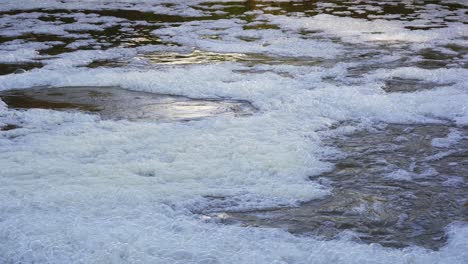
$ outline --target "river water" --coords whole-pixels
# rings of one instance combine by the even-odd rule
[[[0,263],[468,263],[468,257],[468,26],[466,1],[338,1],[86,0],[4,0],[0,6],[0,219]]]

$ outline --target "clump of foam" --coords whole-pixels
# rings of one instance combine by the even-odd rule
[[[205,16],[210,14],[194,8],[193,7],[194,5],[205,2],[230,2],[230,0],[192,0],[184,2],[176,0],[144,0],[121,0],[117,1],[107,0],[88,0],[84,1],[68,0],[46,0],[42,1],[26,0],[20,3],[14,0],[5,0],[0,8],[1,11],[15,10],[19,9],[23,10],[46,9],[53,9],[82,10],[134,10],[164,14],[190,17],[195,16]]]
[[[174,27],[170,24],[163,28],[153,31],[154,34],[166,41],[175,42],[189,46],[194,46],[205,50],[221,52],[262,53],[274,54],[284,56],[304,56],[313,57],[332,58],[336,56],[341,52],[341,45],[327,41],[319,41],[308,39],[303,39],[301,35],[296,33],[285,34],[280,30],[273,29],[259,30],[247,30],[243,28],[249,26],[255,26],[255,24],[251,25],[240,19],[208,21],[199,21],[184,23],[178,27]]]
[[[450,242],[439,251],[430,251],[419,248],[395,249],[385,248],[375,244],[367,245],[347,240],[323,241],[308,237],[297,237],[278,229],[247,228],[236,226],[224,226],[202,222],[190,216],[173,210],[167,206],[153,205],[147,202],[141,203],[145,193],[136,193],[121,189],[115,193],[106,192],[88,197],[71,185],[63,190],[68,192],[69,204],[50,204],[40,199],[34,204],[20,206],[9,206],[9,210],[15,213],[16,219],[7,219],[0,228],[0,236],[3,243],[8,242],[8,247],[2,246],[0,260],[7,262],[12,261],[62,263],[87,262],[87,263],[112,261],[117,262],[224,263],[271,263],[285,261],[296,263],[328,263],[332,261],[339,263],[464,263],[468,257],[465,252],[468,228],[461,223],[451,225],[447,230]],[[20,190],[10,194],[8,198],[24,195]],[[130,206],[126,195],[130,195],[137,201]],[[113,205],[114,211],[99,211]],[[89,197],[100,204],[86,202]],[[49,199],[55,195],[48,195]]]
[[[456,129],[452,128],[446,138],[434,138],[431,143],[433,145],[432,146],[440,148],[447,148],[453,145],[458,143],[460,140],[464,138],[461,132]]]
[[[0,23],[4,25],[0,35],[10,37],[16,37],[31,33],[36,34],[59,35],[65,37],[72,37],[76,36],[71,32],[82,31],[102,31],[106,28],[113,26],[117,22],[121,22],[124,20],[115,17],[97,16],[94,14],[87,15],[82,13],[77,13],[72,15],[62,14],[62,17],[74,18],[75,22],[68,23],[53,21],[45,21],[40,19],[44,14],[37,12],[30,13],[22,13],[4,16],[0,19]]]
[[[265,17],[287,29],[292,30],[317,30],[322,31],[326,34],[334,35],[339,37],[344,41],[352,43],[373,42],[393,42],[397,41],[418,43],[431,42],[447,42],[448,39],[452,40],[462,38],[466,35],[465,26],[461,23],[452,23],[446,28],[441,28],[426,30],[412,30],[406,29],[407,23],[400,21],[376,20],[369,21],[369,20],[346,17],[341,17],[324,14],[320,14],[313,17],[302,17],[282,16],[264,15]]]
[[[26,42],[22,40],[13,40],[0,44],[0,62],[9,63],[28,62],[41,57],[38,52],[39,50],[43,50],[51,47],[56,44],[60,44],[62,43],[57,41],[41,42]]]
[[[399,67],[394,69],[379,69],[365,76],[364,77],[369,81],[373,81],[386,80],[394,78],[409,79],[413,79],[420,80],[427,83],[448,84],[452,85],[456,84],[461,88],[468,80],[468,70],[460,68],[453,68],[449,69],[445,68],[437,69],[423,69],[415,67]]]
[[[391,172],[385,176],[387,178],[400,181],[411,181],[413,180],[413,176],[412,173],[402,169],[398,169],[398,170]]]

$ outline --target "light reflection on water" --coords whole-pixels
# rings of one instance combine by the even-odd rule
[[[23,109],[37,108],[59,110],[79,110],[98,114],[104,119],[121,119],[151,121],[187,121],[222,115],[241,116],[253,114],[256,110],[251,104],[245,101],[214,99],[192,99],[185,97],[132,91],[121,89],[117,87],[59,87],[57,88],[41,88],[21,90],[12,90],[4,92],[0,92],[0,97],[10,108]]]

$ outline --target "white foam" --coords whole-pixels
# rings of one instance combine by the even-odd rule
[[[80,35],[72,34],[72,32],[79,31],[102,31],[107,28],[114,26],[116,22],[121,22],[125,20],[113,17],[103,16],[98,16],[91,14],[76,13],[72,14],[54,14],[57,16],[68,18],[74,18],[76,22],[66,23],[59,21],[46,21],[39,19],[45,15],[39,12],[34,12],[30,13],[22,13],[11,15],[7,15],[0,17],[0,25],[4,27],[0,30],[0,35],[10,37],[16,37],[32,33],[37,34],[56,35],[64,37],[75,37]]]
[[[106,187],[102,193],[83,193],[84,189],[71,185],[64,185],[60,190],[52,189],[45,195],[38,196],[18,190],[2,196],[10,201],[21,202],[21,206],[12,203],[8,208],[10,213],[15,215],[14,219],[9,218],[2,221],[0,228],[1,241],[9,246],[0,248],[2,262],[17,261],[27,262],[72,263],[80,262],[93,263],[142,263],[146,262],[165,263],[250,263],[271,263],[285,261],[295,263],[373,263],[464,263],[468,257],[465,250],[467,243],[465,238],[468,233],[466,225],[459,224],[450,226],[447,231],[449,238],[448,244],[439,251],[431,251],[418,248],[409,248],[401,250],[385,248],[377,245],[367,245],[345,240],[339,241],[322,241],[309,237],[296,237],[284,231],[273,229],[247,228],[235,226],[224,226],[202,222],[168,207],[148,202],[151,190],[134,192],[131,188],[122,188],[111,191]],[[35,199],[35,203],[26,203],[27,199]],[[88,190],[106,185],[89,187]]]
[[[373,80],[356,86],[338,86],[319,81],[338,71],[347,71],[340,65],[330,69],[309,67],[309,74],[297,73],[299,69],[307,69],[299,67],[289,73],[297,78],[292,79],[287,76],[281,76],[281,72],[285,67],[279,66],[281,70],[277,73],[249,74],[235,73],[239,70],[252,70],[252,68],[227,63],[213,65],[201,65],[197,67],[167,67],[156,70],[133,72],[132,71],[103,69],[89,70],[74,69],[59,71],[35,71],[19,76],[10,75],[0,77],[0,89],[22,88],[45,85],[61,86],[74,85],[87,85],[120,86],[131,89],[167,93],[176,93],[194,97],[223,96],[250,100],[260,107],[266,107],[274,109],[278,106],[291,108],[304,114],[313,112],[315,116],[325,116],[334,120],[341,120],[349,118],[367,118],[390,122],[422,122],[433,121],[437,118],[449,119],[454,121],[467,115],[466,102],[468,95],[462,84],[458,83],[436,89],[410,93],[383,93],[379,83],[375,83],[373,78],[363,77],[363,80]],[[276,100],[291,102],[289,104],[277,104]],[[448,100],[452,104],[445,104]],[[206,83],[212,84],[206,87]],[[213,76],[214,71],[217,75]]]
[[[426,42],[447,42],[445,41],[465,37],[467,26],[461,23],[452,23],[446,28],[413,31],[405,28],[408,25],[400,21],[376,20],[369,21],[369,20],[346,17],[341,17],[324,14],[320,14],[313,17],[302,17],[280,16],[265,15],[263,16],[284,28],[297,31],[302,29],[309,30],[320,30],[327,34],[331,34],[339,37],[344,41],[352,43],[373,42],[393,42],[397,41],[423,43]]]
[[[386,178],[394,180],[403,181],[412,181],[413,179],[413,174],[407,171],[402,169],[398,169],[398,170],[388,173],[390,174],[385,175]]]
[[[245,21],[237,19],[231,19],[227,20],[203,21],[188,22],[176,28],[169,24],[164,28],[153,31],[154,34],[166,41],[176,42],[185,45],[199,48],[210,51],[225,52],[254,53],[265,53],[286,56],[303,56],[326,58],[333,58],[342,52],[341,45],[333,43],[330,41],[319,41],[301,38],[301,35],[296,33],[285,34],[279,30],[272,29],[264,30],[244,30],[243,26],[255,26],[257,23],[247,24]],[[247,38],[249,41],[242,40]]]
[[[458,143],[458,142],[464,138],[464,137],[461,132],[456,129],[454,129],[452,128],[446,138],[434,138],[431,142],[432,146],[440,148],[447,148]]]
[[[262,15],[262,11],[249,13],[260,16],[250,22],[238,19],[187,22],[180,25],[165,24],[153,33],[165,40],[183,44],[180,48],[147,46],[136,48],[115,48],[104,51],[79,51],[44,57],[36,53],[51,43],[11,42],[0,47],[8,62],[26,61],[41,58],[46,67],[24,73],[0,76],[0,90],[41,86],[118,86],[133,90],[184,95],[196,98],[229,98],[249,100],[260,110],[254,116],[236,118],[220,117],[185,123],[156,123],[103,120],[91,114],[36,109],[24,111],[8,109],[0,100],[0,125],[13,124],[21,128],[0,132],[0,262],[91,263],[407,263],[467,263],[468,227],[460,222],[447,228],[448,244],[437,252],[420,248],[392,249],[345,240],[322,241],[312,237],[295,236],[282,230],[221,225],[203,219],[187,210],[234,210],[296,205],[301,202],[329,195],[332,188],[327,180],[310,181],[309,177],[331,169],[331,165],[320,160],[340,153],[322,145],[323,136],[347,134],[374,122],[416,123],[453,121],[461,125],[468,124],[466,69],[425,70],[413,67],[378,70],[350,80],[347,69],[356,63],[341,63],[325,67],[282,65],[262,65],[250,66],[239,63],[169,66],[146,64],[139,68],[134,64],[116,69],[106,68],[89,69],[82,67],[96,60],[130,60],[142,52],[171,50],[186,51],[194,47],[217,52],[259,53],[271,55],[333,59],[350,50],[346,44],[329,39],[338,37],[343,42],[368,45],[399,42],[410,43],[412,48],[433,47],[449,42],[458,43],[465,34],[463,25],[456,21],[444,29],[432,29],[425,32],[404,29],[412,23],[378,20],[371,21],[325,15],[310,17],[291,17]],[[2,35],[15,37],[30,33],[49,33],[77,39],[69,48],[98,43],[88,35],[72,33],[77,30],[102,30],[118,23],[128,28],[138,22],[77,12],[66,16],[76,19],[73,23],[39,21],[40,12],[1,17]],[[0,10],[55,8],[87,10],[115,9],[144,11],[185,16],[203,16],[218,12],[221,6],[201,10],[193,8],[202,1],[151,0],[23,1],[3,0]],[[384,82],[395,77],[439,84],[444,87],[409,93],[385,93],[382,89]],[[436,175],[437,171],[429,169],[420,174],[401,170],[385,176],[407,181]],[[435,146],[449,148],[456,137],[455,131],[446,138],[433,140]],[[328,129],[341,121],[359,121],[361,126],[340,126],[332,131]],[[399,58],[399,54],[382,54],[380,63],[391,62]],[[443,184],[456,187],[464,184],[457,178],[450,178]],[[278,25],[279,29],[245,29],[263,24]],[[449,150],[427,158],[434,161],[454,152]],[[323,31],[303,35],[301,29]],[[421,19],[413,25],[425,25],[427,21]]]
[[[207,15],[206,13],[193,8],[192,6],[203,2],[230,2],[230,0],[192,0],[182,2],[178,0],[121,0],[117,1],[109,0],[87,0],[83,1],[69,0],[46,0],[42,1],[26,0],[19,2],[15,0],[5,0],[0,7],[0,10],[4,11],[15,10],[24,10],[45,9],[52,8],[56,9],[79,10],[134,10],[164,14],[182,16],[203,16]],[[167,5],[173,5],[170,7]]]
[[[451,119],[458,116],[468,98],[465,92],[455,89],[447,89],[409,94],[382,94],[379,89],[368,87],[329,87],[310,90],[300,84],[311,76],[293,79],[275,74],[250,74],[248,79],[245,74],[232,72],[244,68],[233,64],[224,64],[222,68],[217,65],[206,65],[181,68],[168,68],[164,70],[137,72],[106,69],[86,70],[82,69],[34,71],[19,75],[0,76],[0,88],[25,88],[35,86],[68,86],[79,85],[102,86],[120,86],[131,89],[154,92],[182,94],[193,97],[215,97],[220,96],[251,100],[264,114],[238,120],[221,119],[214,123],[201,122],[196,125],[166,124],[162,125],[148,124],[131,125],[139,128],[137,132],[126,132],[128,124],[108,124],[113,134],[123,134],[127,138],[141,138],[140,142],[126,141],[116,148],[107,150],[94,161],[97,165],[104,160],[110,164],[126,164],[122,166],[100,167],[91,170],[116,170],[125,175],[161,175],[158,180],[165,182],[166,198],[173,191],[168,187],[172,182],[180,187],[185,186],[176,179],[182,179],[192,185],[194,180],[209,179],[206,183],[197,182],[197,195],[231,195],[241,197],[240,193],[245,193],[247,198],[241,206],[250,206],[252,197],[257,197],[259,206],[265,203],[276,204],[294,203],[299,200],[308,200],[327,193],[321,187],[305,181],[308,175],[320,173],[329,168],[318,160],[322,151],[315,140],[304,142],[303,136],[318,139],[315,130],[329,126],[331,122],[354,119],[370,119],[395,122],[418,122],[432,120],[434,116]],[[58,145],[78,139],[77,145],[94,147],[96,138],[105,146],[113,146],[105,141],[110,136],[98,126],[93,130],[86,125],[91,134],[76,135],[54,138]],[[71,149],[63,148],[56,155],[63,161],[56,166],[62,166],[65,159],[81,173],[85,172],[84,164],[75,163],[75,156],[90,151],[70,145]],[[159,146],[157,152],[150,151],[150,156],[135,163],[117,159],[121,146],[126,146],[128,152],[145,154],[145,146]],[[16,173],[24,174],[33,171],[44,171],[44,175],[50,175],[54,166],[44,160],[45,167],[18,167]],[[44,122],[42,118],[48,119],[49,112],[30,112],[35,114],[26,120],[40,120],[29,125],[33,128]],[[21,159],[22,152],[11,150],[3,151],[5,166],[12,160]],[[56,148],[49,144],[38,146],[37,154],[47,152]],[[452,102],[447,109],[441,109],[440,105],[448,100]],[[319,67],[309,75],[325,75]],[[226,188],[218,190],[220,180]],[[38,155],[33,159],[40,161],[43,155]],[[163,160],[175,160],[169,164]],[[160,157],[156,163],[152,160]]]
[[[468,82],[468,70],[461,68],[453,68],[449,69],[445,68],[435,69],[423,69],[415,67],[401,67],[393,69],[381,69],[377,70],[370,74],[364,76],[368,81],[389,80],[387,79],[397,78],[415,80],[419,80],[426,83],[449,84],[457,84],[458,87],[464,87],[465,83]]]
[[[45,49],[52,47],[53,45],[60,44],[60,42],[25,42],[21,40],[13,40],[15,41],[10,41],[0,44],[0,62],[9,63],[28,62],[41,57],[37,51]]]
[[[442,183],[442,185],[449,187],[455,187],[455,188],[463,186],[465,183],[464,178],[459,176],[450,176],[449,178]]]

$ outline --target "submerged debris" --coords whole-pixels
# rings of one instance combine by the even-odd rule
[[[3,126],[0,126],[0,131],[7,131],[19,128],[19,126],[12,124],[7,124]]]

